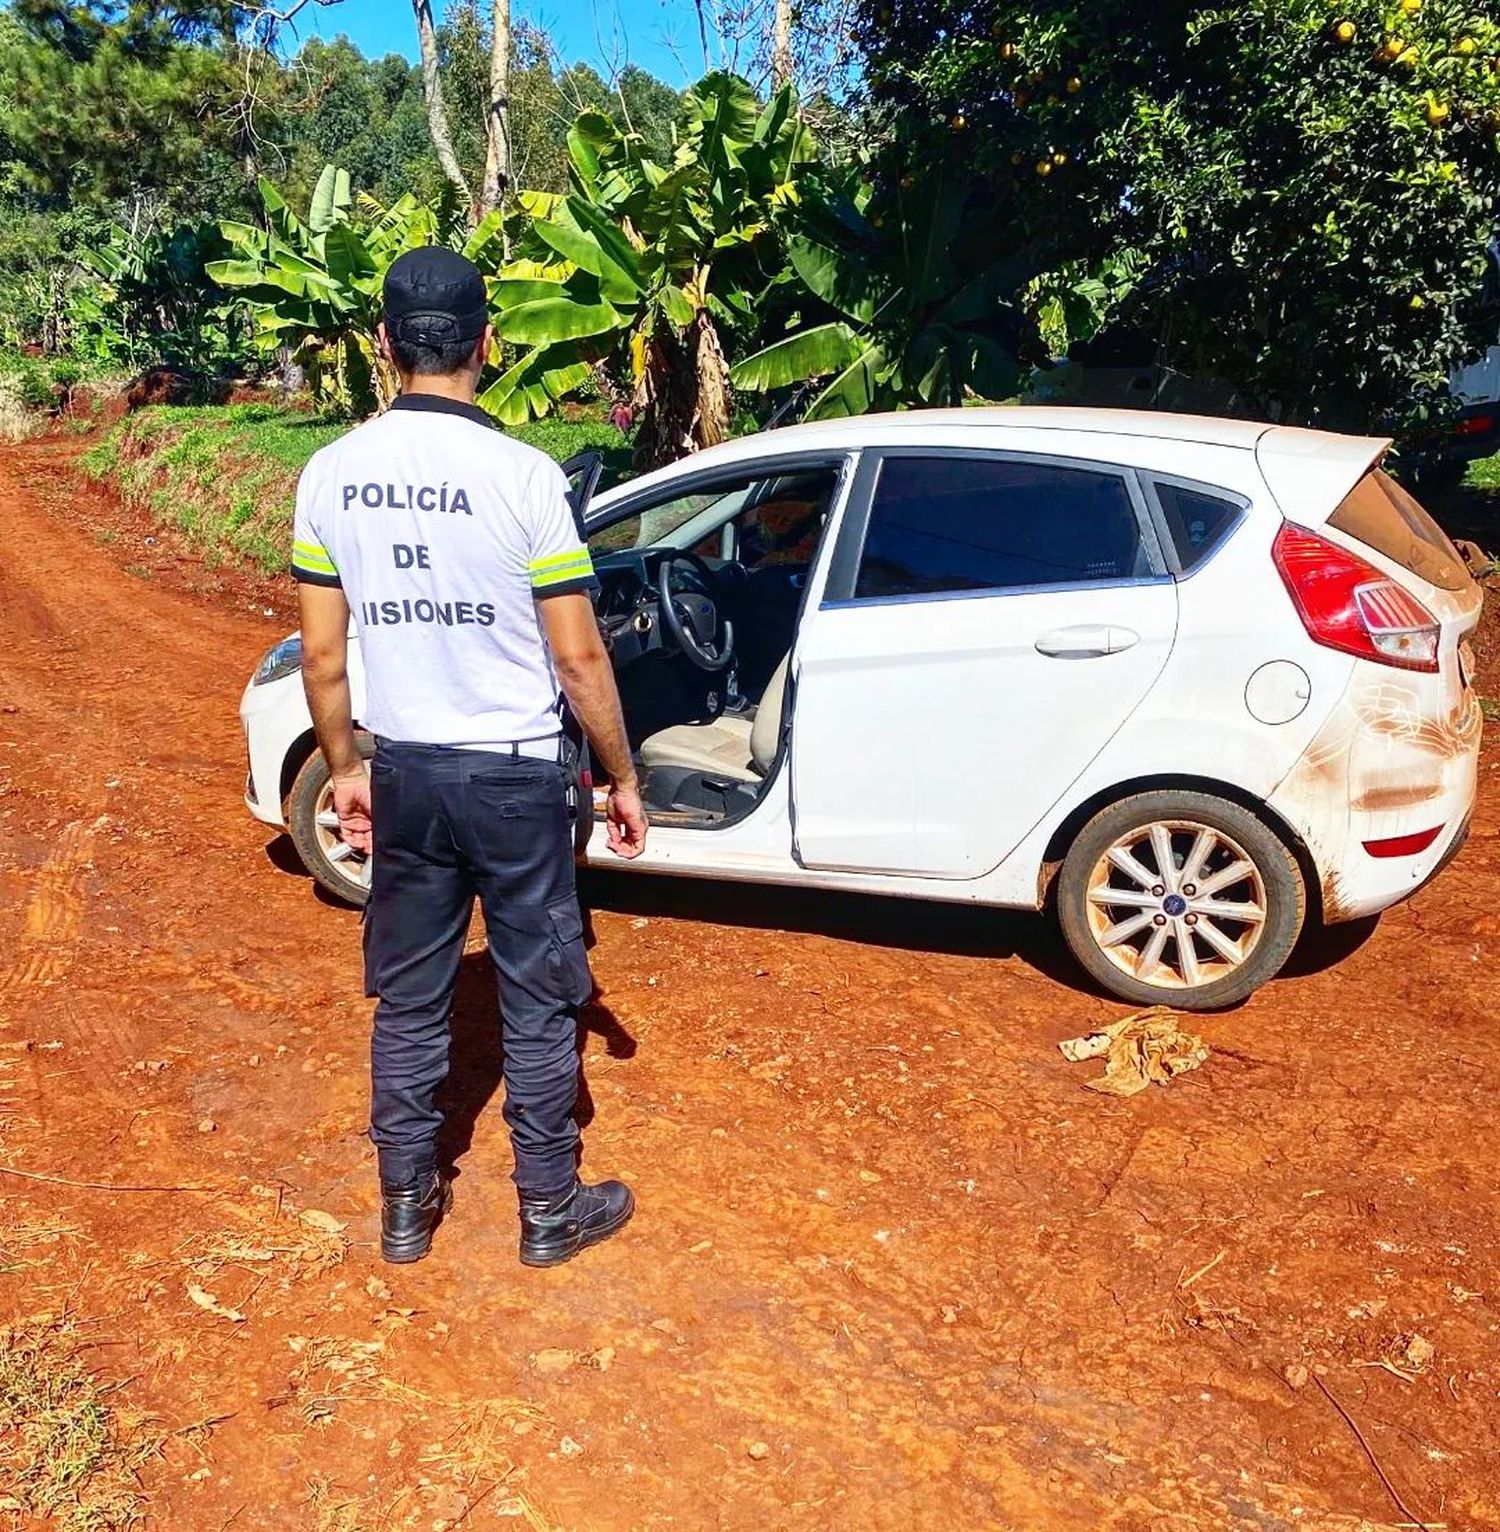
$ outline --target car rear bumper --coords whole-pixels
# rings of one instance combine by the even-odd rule
[[[1472,816],[1467,812],[1441,834],[1433,846],[1419,856],[1382,860],[1371,858],[1361,845],[1354,845],[1350,855],[1364,857],[1364,863],[1331,880],[1324,879],[1324,920],[1331,924],[1359,919],[1380,913],[1415,895],[1435,880],[1461,852],[1469,836]]]
[[[1270,798],[1270,806],[1298,831],[1316,872],[1324,921],[1334,923],[1368,917],[1412,896],[1429,882],[1461,851],[1475,804],[1482,723],[1477,697],[1467,686],[1449,710],[1440,707],[1426,678],[1379,673],[1361,666],[1361,674],[1297,768]],[[1413,837],[1427,841],[1418,852],[1400,851],[1398,842]]]

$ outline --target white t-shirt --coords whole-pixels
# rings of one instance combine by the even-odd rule
[[[376,734],[396,741],[480,748],[555,736],[560,730],[560,696],[536,610],[537,598],[593,586],[593,564],[577,530],[563,473],[547,456],[500,433],[479,408],[427,395],[404,395],[387,411],[314,454],[301,475],[296,500],[292,573],[298,581],[343,587],[360,635],[367,694],[360,722]]]

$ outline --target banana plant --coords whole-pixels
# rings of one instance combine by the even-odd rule
[[[242,320],[233,301],[207,275],[205,267],[228,249],[216,223],[206,222],[138,235],[116,224],[104,240],[77,252],[80,262],[99,280],[80,285],[70,299],[69,313],[77,334],[98,359],[138,367],[161,362],[203,373],[241,349]]]
[[[366,196],[353,197],[347,171],[329,164],[321,173],[304,219],[296,215],[275,187],[263,179],[259,186],[265,217],[264,226],[228,221],[219,226],[235,255],[208,265],[209,275],[222,287],[239,293],[252,311],[256,347],[267,354],[287,347],[306,370],[315,398],[363,415],[390,401],[395,382],[378,355],[375,333],[385,272],[405,250],[438,243],[460,249],[485,271],[496,274],[503,263],[506,212],[495,210],[468,233],[455,198],[448,196],[432,207],[406,194],[387,207]]]
[[[1000,400],[1016,392],[1029,365],[1046,354],[1021,296],[1034,268],[1025,252],[1000,257],[1007,231],[1002,214],[977,206],[967,189],[937,171],[914,184],[909,178],[884,195],[853,179],[805,202],[800,229],[788,239],[790,263],[804,289],[830,317],[804,327],[747,357],[730,370],[735,388],[762,393],[827,380],[808,407],[804,419],[832,419],[878,409],[961,404],[969,393]]]
[[[502,342],[523,352],[485,392],[480,401],[506,425],[548,412],[603,362],[629,378],[638,419],[637,461],[646,468],[723,440],[729,435],[731,398],[724,338],[753,328],[762,296],[786,276],[779,220],[799,200],[799,182],[817,154],[790,87],[781,89],[763,109],[746,80],[714,72],[687,92],[670,165],[653,162],[638,138],[597,113],[582,114],[569,132],[570,192],[545,207],[533,196],[518,257],[490,287]]]

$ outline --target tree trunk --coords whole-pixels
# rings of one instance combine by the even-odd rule
[[[728,365],[711,315],[706,308],[697,311],[693,330],[697,392],[693,436],[695,449],[715,446],[729,438],[731,426],[731,396]]]
[[[488,112],[486,126],[487,150],[483,179],[477,212],[480,217],[500,206],[509,192],[511,179],[511,155],[509,85],[511,41],[511,0],[494,0]]]
[[[446,177],[459,191],[466,205],[472,207],[473,197],[453,148],[451,131],[443,99],[436,34],[432,11],[431,0],[412,0],[418,33],[424,95],[430,135],[441,167]]]
[[[771,64],[772,88],[776,91],[793,82],[792,27],[792,0],[774,0]]]
[[[641,420],[635,450],[636,467],[643,473],[729,439],[731,398],[727,365],[713,320],[707,309],[699,309],[690,327],[680,336],[671,326],[661,325],[649,344],[645,366],[633,402]]]

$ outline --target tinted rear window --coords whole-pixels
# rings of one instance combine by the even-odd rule
[[[855,595],[863,598],[1120,581],[1152,573],[1128,486],[1121,475],[1062,465],[996,458],[941,455],[891,457],[883,463],[874,497]]]
[[[1155,481],[1153,486],[1181,569],[1185,574],[1205,560],[1235,525],[1242,508],[1240,502],[1199,489],[1164,481]]]
[[[1463,590],[1472,579],[1458,551],[1436,522],[1401,485],[1377,468],[1362,478],[1329,519],[1329,525],[1364,544],[1432,585],[1451,591]]]

